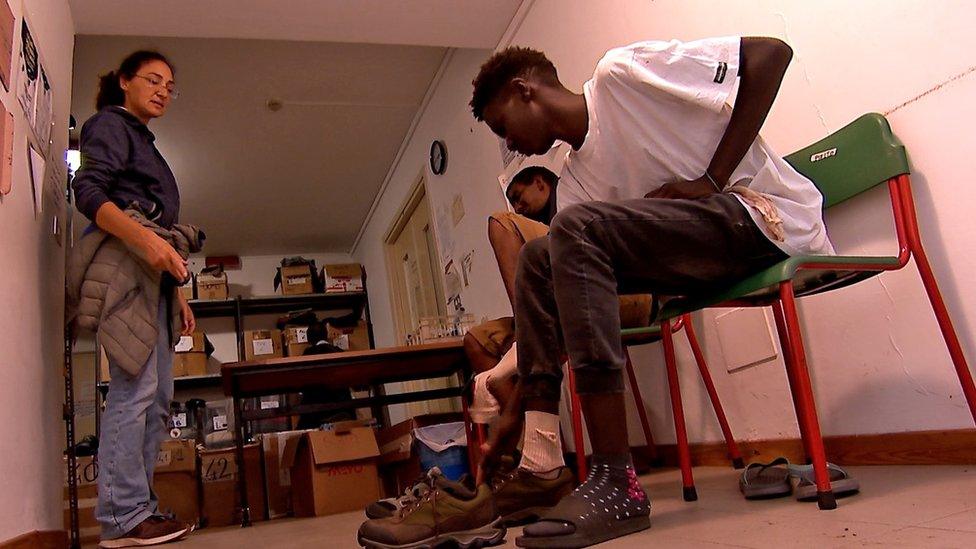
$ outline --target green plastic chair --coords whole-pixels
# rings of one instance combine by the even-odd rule
[[[808,458],[812,461],[816,475],[819,508],[832,510],[837,505],[830,486],[822,437],[817,416],[796,309],[795,298],[834,290],[865,280],[886,271],[901,269],[914,257],[973,417],[976,422],[976,387],[922,245],[910,186],[908,157],[904,146],[892,133],[887,121],[881,114],[871,113],[863,116],[827,137],[785,158],[801,173],[813,181],[823,194],[825,208],[832,207],[881,184],[888,184],[899,250],[896,256],[795,256],[711,294],[674,299],[664,305],[659,316],[662,334],[670,334],[670,320],[707,307],[772,306],[782,347],[799,427]],[[664,337],[666,351],[670,337]]]

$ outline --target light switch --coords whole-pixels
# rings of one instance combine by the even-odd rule
[[[771,327],[765,308],[738,308],[719,314],[713,319],[729,372],[770,361],[779,356],[774,341]]]

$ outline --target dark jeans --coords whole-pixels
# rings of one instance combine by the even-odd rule
[[[565,348],[576,375],[579,394],[622,392],[625,359],[621,343],[618,294],[651,293],[661,295],[687,295],[714,290],[785,259],[787,255],[766,238],[737,199],[729,194],[717,194],[697,200],[655,199],[635,199],[616,202],[587,202],[573,205],[555,215],[549,236],[525,243],[517,270],[515,312],[519,373],[525,397],[559,401],[562,372],[559,365]]]

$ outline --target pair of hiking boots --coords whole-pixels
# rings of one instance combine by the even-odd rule
[[[552,479],[541,478],[512,465],[495,475],[491,483],[474,486],[469,477],[456,482],[447,479],[435,468],[398,499],[378,501],[367,508],[367,516],[372,517],[360,526],[358,537],[361,545],[370,549],[415,549],[432,548],[452,542],[463,549],[496,545],[504,540],[507,527],[536,519],[575,489],[574,474],[565,466],[555,471]]]

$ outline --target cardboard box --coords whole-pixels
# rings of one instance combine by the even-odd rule
[[[196,297],[200,300],[225,300],[229,298],[227,275],[225,271],[218,276],[202,273],[196,276]]]
[[[365,321],[361,320],[353,327],[336,327],[327,323],[327,331],[328,337],[332,344],[346,351],[366,350],[370,350],[368,326]]]
[[[201,352],[188,352],[186,353],[178,353],[174,354],[173,371],[173,377],[198,376],[207,375],[208,358],[206,354]]]
[[[264,457],[265,478],[269,517],[273,519],[292,514],[292,497],[290,468],[284,466],[283,457],[288,441],[299,437],[308,431],[300,430],[261,434],[261,441]]]
[[[460,413],[444,413],[419,415],[388,427],[381,428],[375,433],[380,453],[379,464],[382,476],[385,493],[390,496],[402,494],[405,489],[421,475],[420,458],[414,450],[413,430],[420,427],[462,421],[464,416]]]
[[[180,292],[187,301],[195,299],[195,287],[196,289],[195,275],[193,275],[190,281],[184,285],[179,287]]]
[[[381,491],[376,462],[379,453],[373,429],[366,427],[354,427],[346,430],[328,431],[311,431],[287,441],[283,457],[284,466],[291,469],[292,500],[294,515],[298,517],[318,516],[357,510],[380,498]]]
[[[203,503],[201,511],[201,524],[212,527],[233,525],[241,523],[241,509],[238,484],[239,473],[235,456],[236,448],[216,450],[199,449],[200,463],[199,471],[202,488]],[[251,521],[265,520],[266,509],[261,447],[256,443],[245,446],[244,450],[247,475],[248,497]]]
[[[281,331],[276,329],[274,330],[256,330],[246,331],[244,335],[245,359],[250,360],[266,358],[282,357],[282,346]]]
[[[308,339],[308,327],[287,327],[282,333],[284,350],[287,357],[302,356],[303,352],[310,346]]]
[[[153,489],[159,500],[159,508],[162,513],[174,515],[176,519],[197,524],[200,518],[200,495],[197,477],[197,459],[195,442],[191,440],[167,440],[162,443],[155,465]]]
[[[281,280],[281,291],[282,295],[302,295],[315,293],[315,280],[316,274],[312,265],[300,265],[281,267],[279,269]]]
[[[324,281],[326,293],[341,292],[364,291],[363,272],[361,264],[332,264],[330,265],[325,265],[322,270],[322,278]]]
[[[198,331],[189,336],[181,336],[175,347],[176,353],[174,357],[173,372],[173,377],[196,376],[205,375],[207,371],[206,338],[204,333]]]
[[[205,334],[199,331],[195,331],[189,336],[183,336],[181,335],[174,348],[175,353],[198,352],[205,352]]]
[[[64,458],[63,517],[64,529],[70,531],[70,501],[68,485],[68,474],[74,474],[78,489],[78,507],[79,531],[82,543],[97,542],[100,535],[100,528],[95,518],[95,509],[97,502],[97,492],[98,466],[97,459],[93,456],[88,457],[77,457],[75,470],[69,473],[67,457]]]

